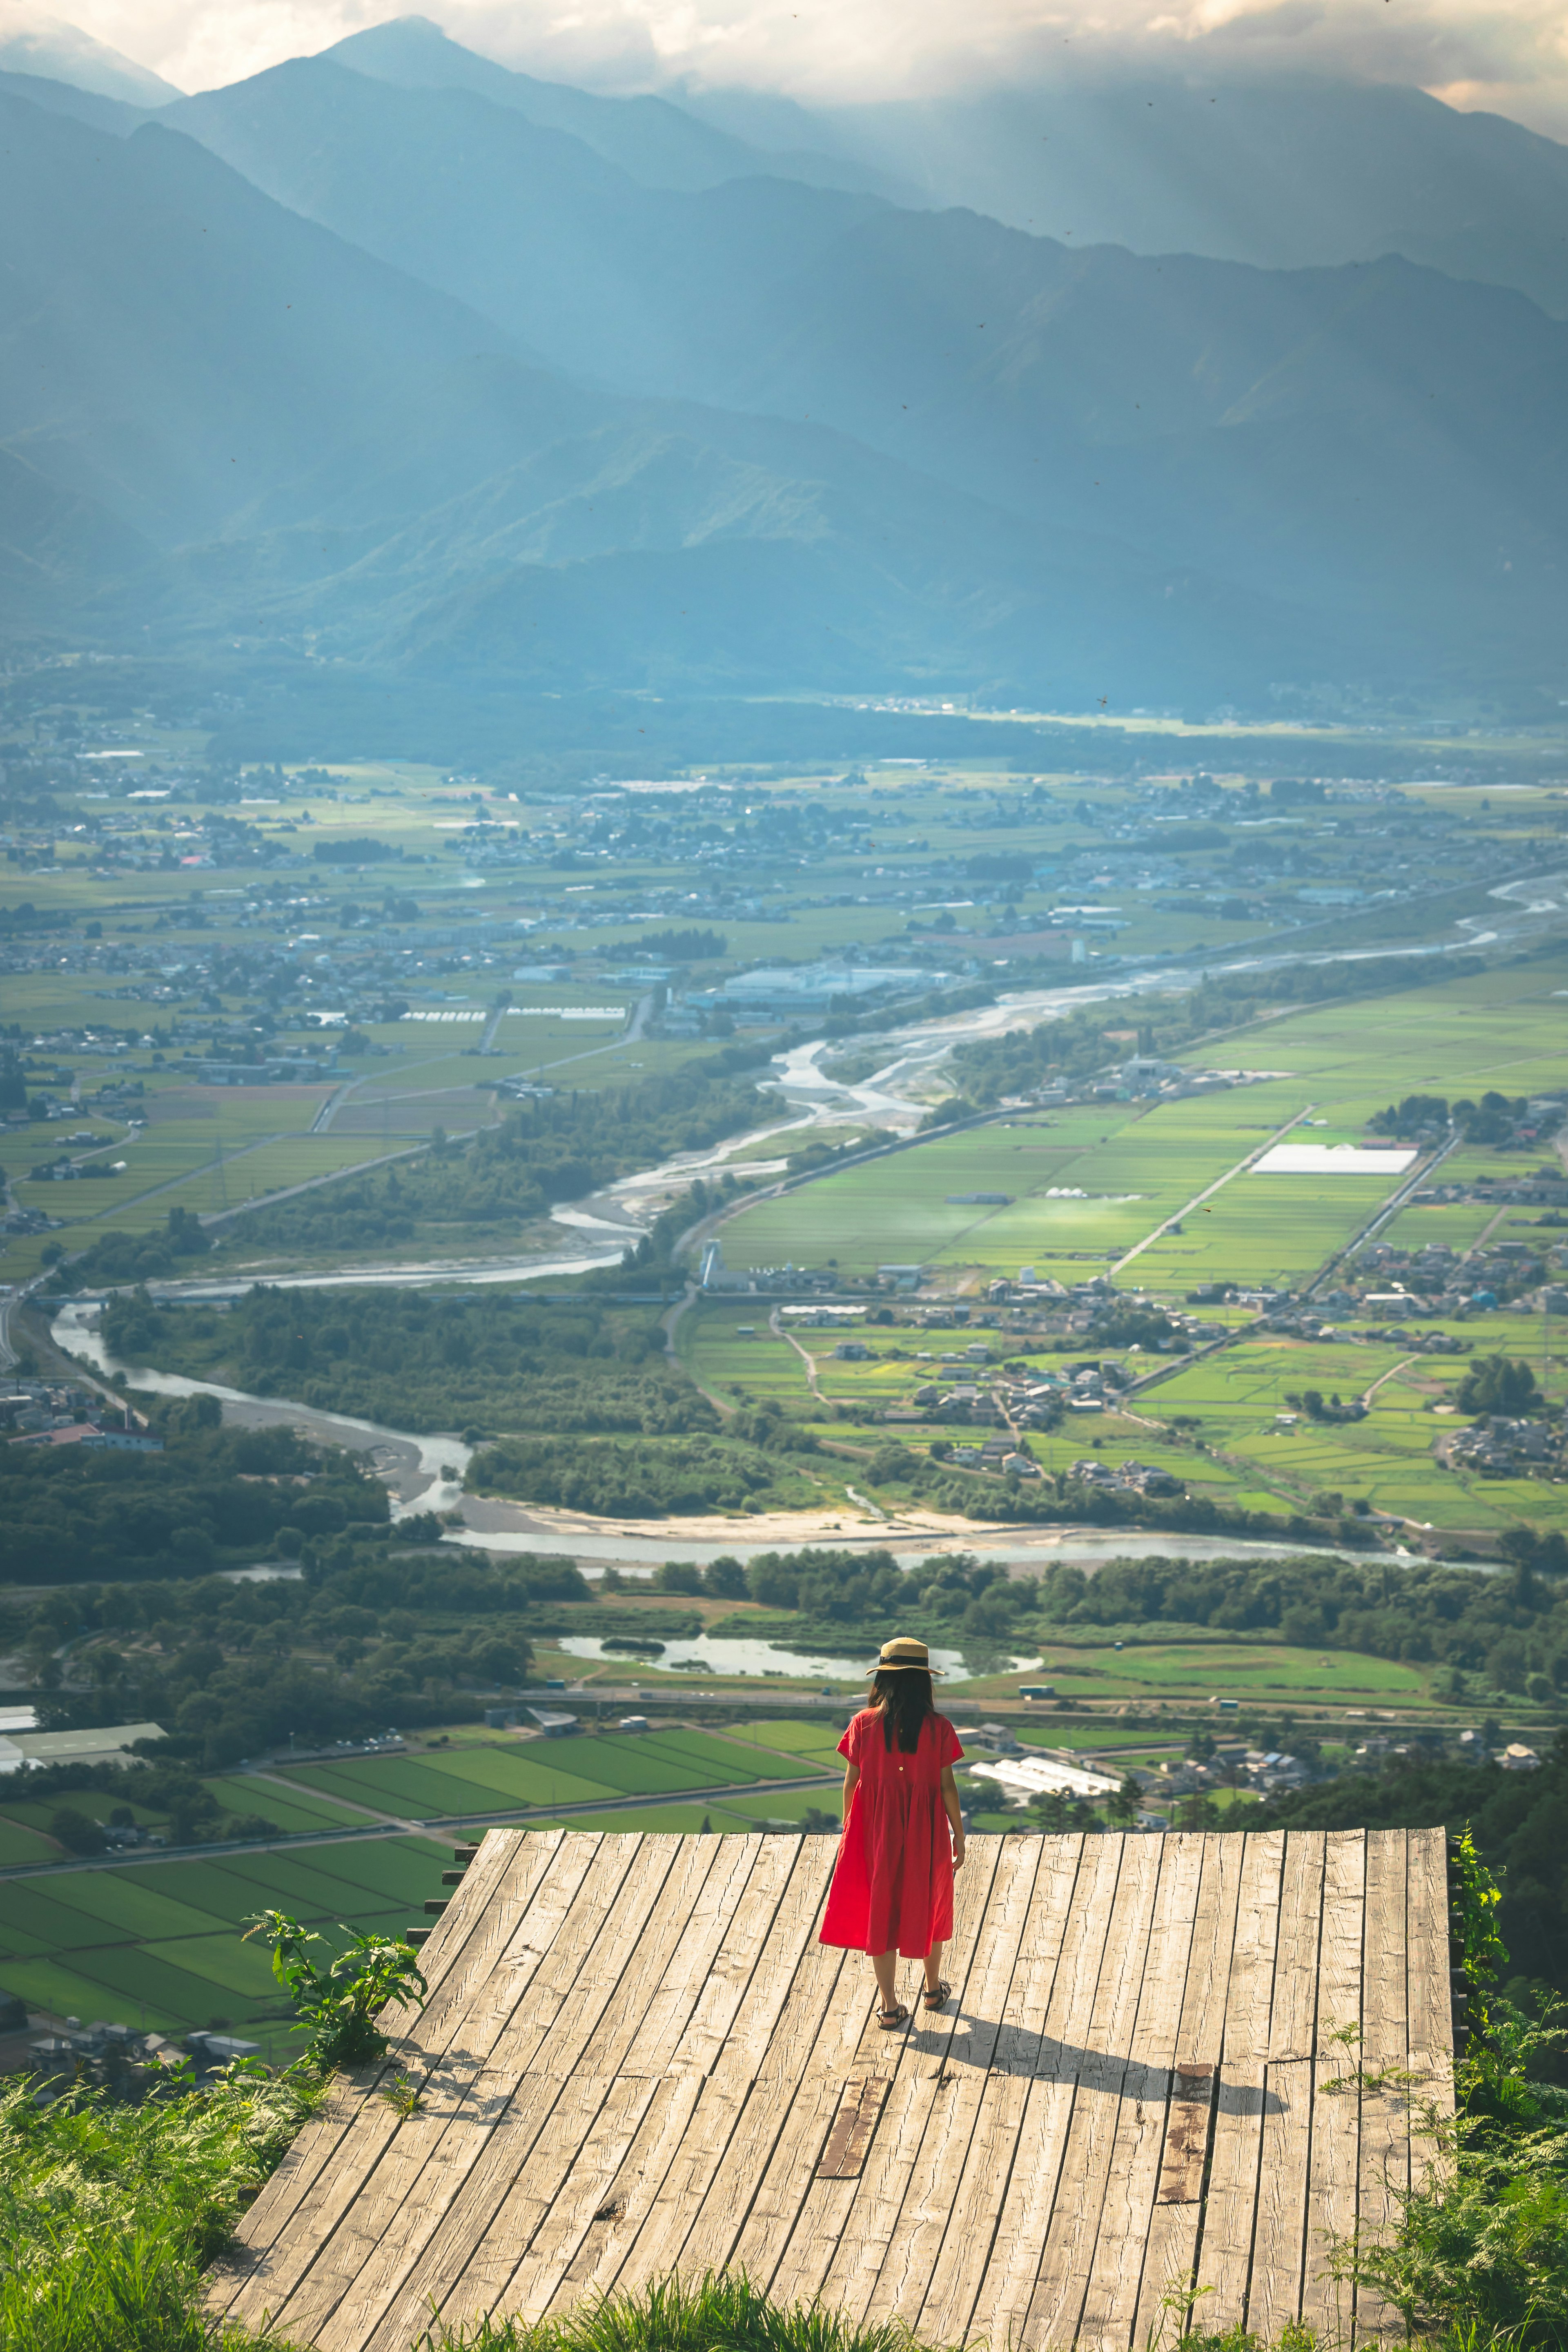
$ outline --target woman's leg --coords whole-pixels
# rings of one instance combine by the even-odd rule
[[[945,1948],[944,1942],[935,1942],[924,1962],[926,1990],[935,1992],[941,1979],[941,1966]]]
[[[895,1948],[887,1952],[871,1956],[881,2008],[885,2013],[890,2013],[897,2007],[896,1977],[898,1954]]]

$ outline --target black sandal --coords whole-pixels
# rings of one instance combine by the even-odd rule
[[[893,2031],[909,2022],[910,2014],[907,2007],[900,2003],[890,2011],[879,2007],[877,2020],[879,2028],[884,2031]]]
[[[940,2011],[951,1997],[952,1990],[950,1983],[944,1979],[940,1979],[935,1989],[928,1987],[924,1990],[922,1997],[927,2011]]]

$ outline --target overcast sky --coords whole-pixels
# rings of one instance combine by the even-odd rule
[[[426,12],[467,44],[526,70],[607,89],[655,89],[678,78],[776,90],[815,104],[930,94],[1045,74],[1111,57],[1144,67],[1297,66],[1418,85],[1464,107],[1486,107],[1568,139],[1568,10],[1560,0],[1094,0],[1080,8],[1048,0],[54,0],[54,10],[190,91],[229,81],[393,16]],[[0,25],[19,1],[0,0]]]

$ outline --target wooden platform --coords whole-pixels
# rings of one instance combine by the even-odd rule
[[[950,2009],[893,2035],[877,2030],[869,1962],[816,1943],[833,1839],[491,1831],[425,1951],[432,1992],[380,2075],[341,2084],[246,2219],[240,2247],[214,2280],[214,2307],[332,2352],[405,2352],[433,2319],[541,2314],[668,2273],[736,2266],[784,2299],[818,2297],[854,2318],[900,2317],[928,2343],[1142,2347],[1196,2285],[1205,2328],[1242,2322],[1268,2337],[1298,2316],[1349,2338],[1387,2325],[1330,2276],[1329,2239],[1383,2227],[1413,2161],[1406,2087],[1363,2088],[1358,2074],[1415,2073],[1417,2098],[1449,2098],[1452,2053],[1445,1850],[1442,1832],[975,1837],[959,1879]],[[423,2088],[422,2106],[405,2119],[377,2091],[402,2071]],[[919,1965],[906,1963],[900,1984],[912,2002]]]

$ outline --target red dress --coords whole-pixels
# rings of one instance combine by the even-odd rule
[[[937,1714],[925,1717],[915,1754],[888,1748],[881,1713],[867,1708],[852,1717],[838,1750],[860,1770],[844,1829],[819,1938],[824,1944],[876,1954],[896,1948],[904,1958],[923,1958],[952,1936],[953,1881],[951,1836],[941,1789],[941,1771],[964,1754],[951,1723]]]

